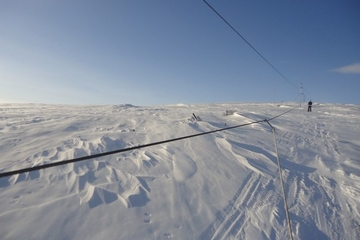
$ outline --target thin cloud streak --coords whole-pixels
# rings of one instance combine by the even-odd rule
[[[332,72],[336,72],[344,74],[360,74],[360,63],[356,63],[346,66],[338,68],[331,70]]]

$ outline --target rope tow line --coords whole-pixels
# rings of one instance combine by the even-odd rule
[[[162,141],[147,144],[126,148],[112,151],[91,155],[82,157],[63,161],[46,164],[38,166],[31,167],[2,173],[0,173],[0,178],[9,176],[22,173],[35,171],[37,170],[44,169],[76,162],[102,157],[109,155],[130,151],[134,150],[148,147],[162,144],[181,140],[195,137],[213,133],[217,132],[245,126],[257,123],[264,122],[264,120],[260,120],[262,121],[257,121],[230,127],[214,130],[212,131],[195,134],[181,137]]]
[[[275,128],[270,124],[269,120],[265,120],[266,123],[268,123],[272,130],[274,143],[276,154],[278,167],[279,173],[279,177],[280,179],[283,196],[284,206],[286,214],[287,223],[290,237],[291,240],[293,240],[293,233],[291,225],[290,217],[289,212],[286,195],[284,185],[282,174],[282,170],[279,157],[277,144],[276,139]]]
[[[0,173],[0,178],[6,177],[14,175],[44,169],[71,163],[78,162],[95,158],[98,158],[114,154],[135,150],[148,147],[162,144],[177,141],[186,139],[200,136],[210,134],[217,132],[238,128],[250,125],[264,122],[268,122],[286,114],[291,111],[298,107],[297,106],[283,113],[271,118],[266,120],[266,119],[238,125],[219,129],[214,130],[206,132],[190,135],[176,138],[165,140],[147,144],[111,151],[92,155],[57,162],[36,166],[21,169]]]
[[[203,0],[203,2],[217,14],[217,16],[221,18],[236,34],[247,44],[263,59],[266,63],[270,66],[284,79],[289,83],[296,88],[296,86],[289,80],[272,64],[253,46],[234,28],[231,24],[214,9],[206,0]]]

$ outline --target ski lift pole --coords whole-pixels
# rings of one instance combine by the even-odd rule
[[[279,172],[279,176],[281,184],[283,195],[284,204],[286,215],[289,231],[290,239],[293,240],[294,240],[293,235],[293,233],[291,225],[289,212],[287,202],[283,180],[282,175],[282,171],[279,158],[278,149],[276,140],[275,129],[270,123],[269,121],[265,119],[265,122],[267,122],[271,128],[272,129],[274,144],[276,153],[278,168]]]
[[[301,82],[300,91],[300,96],[302,96],[302,101],[301,100],[300,98],[300,105],[301,107],[301,102],[306,102],[305,101],[305,95],[303,91],[303,86]]]

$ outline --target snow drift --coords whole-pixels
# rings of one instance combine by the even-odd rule
[[[249,239],[289,239],[272,134],[269,125],[263,123],[145,148],[71,164],[0,178],[0,228],[3,239]],[[26,104],[0,104],[1,117],[0,122],[0,171],[2,172],[85,156],[164,140],[270,118],[294,107],[295,103],[281,104],[224,104],[192,105],[183,104],[152,107],[143,107],[130,105],[102,106],[81,106]],[[293,230],[296,239],[360,239],[360,227],[360,107],[356,105],[314,104],[312,113],[307,113],[305,108],[300,107],[272,121],[275,128]],[[192,119],[194,113],[203,121]],[[233,114],[223,114],[227,111]]]

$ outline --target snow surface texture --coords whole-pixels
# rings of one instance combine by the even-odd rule
[[[1,239],[230,239],[289,239],[288,231],[272,133],[269,125],[262,123],[244,127],[90,160],[12,176],[0,179],[0,225]],[[129,105],[107,106],[77,106],[26,104],[0,104],[0,147],[1,151],[0,170],[2,172],[85,156],[207,131],[270,118],[292,108],[297,104],[243,104],[173,105],[153,107],[141,107]],[[315,104],[311,113],[306,112],[306,105],[270,122],[275,128],[290,214],[295,239],[360,239],[360,106],[354,105]],[[201,117],[202,121],[195,121],[193,113]],[[228,110],[232,115],[223,114]]]

